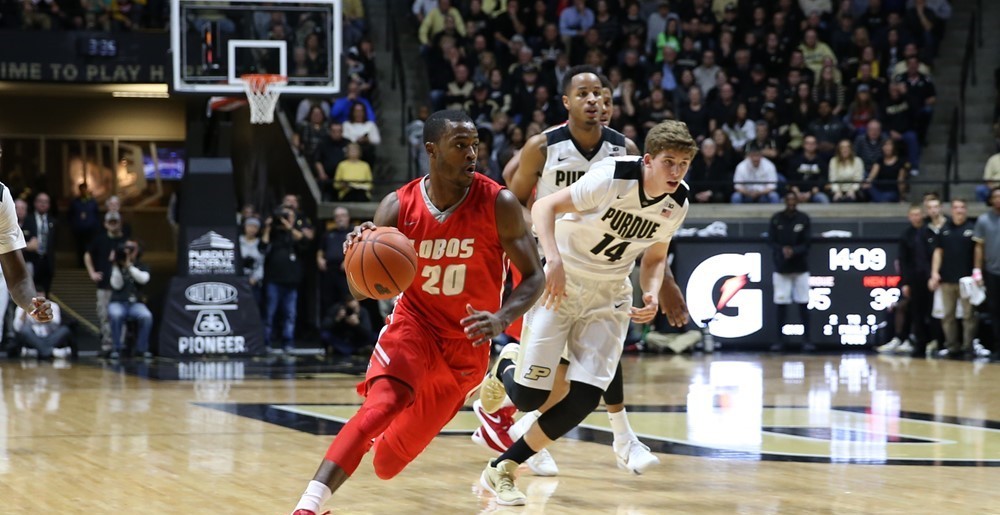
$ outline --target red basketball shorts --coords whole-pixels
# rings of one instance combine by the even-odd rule
[[[359,393],[367,394],[368,387],[376,378],[389,376],[410,386],[414,392],[414,402],[395,418],[383,434],[375,442],[375,459],[377,467],[400,470],[418,456],[430,442],[455,415],[482,381],[490,356],[490,345],[474,347],[468,339],[439,339],[416,316],[397,313],[389,317],[389,322],[382,331],[371,358],[364,383],[358,385]]]

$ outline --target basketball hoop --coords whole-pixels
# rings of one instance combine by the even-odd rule
[[[246,94],[251,108],[251,124],[268,124],[273,122],[275,108],[282,89],[287,83],[287,76],[273,74],[246,74],[241,76]]]

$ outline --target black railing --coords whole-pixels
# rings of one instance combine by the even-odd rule
[[[973,86],[977,85],[977,78],[975,61],[976,57],[976,42],[977,20],[980,10],[975,10],[970,16],[968,30],[964,52],[961,63],[961,67],[959,89],[959,125],[960,141],[963,145],[966,141],[966,89],[968,85],[970,77]]]
[[[952,117],[949,124],[945,164],[945,181],[943,195],[944,200],[950,200],[951,183],[960,180],[958,171],[959,157],[958,145],[959,137],[959,127],[960,109],[956,106],[952,112]]]

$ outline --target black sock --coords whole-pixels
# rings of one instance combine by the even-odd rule
[[[509,447],[508,450],[503,453],[490,464],[493,466],[505,460],[511,460],[519,464],[523,463],[534,455],[537,451],[531,449],[522,437]]]
[[[516,363],[511,359],[505,359],[500,360],[499,365],[497,369],[499,378],[504,384],[506,389],[509,391],[514,388],[513,385],[515,384],[514,377],[514,373],[516,369]]]
[[[787,322],[787,305],[783,304],[776,304],[776,310],[777,328],[778,338],[779,342],[784,342],[786,338],[783,332],[783,329]]]

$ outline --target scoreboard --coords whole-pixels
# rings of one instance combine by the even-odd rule
[[[686,299],[694,323],[700,327],[707,325],[717,342],[728,345],[773,343],[784,333],[788,342],[808,341],[823,346],[861,346],[876,343],[876,333],[880,327],[892,322],[889,309],[900,297],[900,279],[897,269],[897,241],[884,240],[813,238],[809,253],[810,290],[809,294],[810,334],[806,337],[796,309],[789,309],[785,326],[778,328],[773,300],[772,275],[775,269],[770,246],[763,240],[715,240],[707,238],[678,238],[675,243],[674,272]]]

